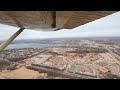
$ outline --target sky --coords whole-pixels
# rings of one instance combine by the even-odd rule
[[[36,39],[57,38],[61,38],[68,37],[66,38],[71,37],[69,38],[76,37],[93,37],[98,36],[96,37],[109,36],[120,36],[120,11],[118,12],[113,14],[102,18],[91,22],[75,28],[70,30],[64,29],[57,31],[50,32],[36,31],[31,30],[27,29],[26,29],[16,38],[17,40],[20,39]],[[20,28],[18,28],[11,26],[0,24],[0,40],[5,40],[7,39],[19,29]]]

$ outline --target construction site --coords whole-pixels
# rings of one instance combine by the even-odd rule
[[[70,45],[66,47],[55,47],[40,49],[21,49],[7,50],[1,53],[0,55],[1,61],[0,59],[1,65],[0,78],[9,79],[108,79],[113,78],[111,79],[118,78],[119,78],[120,74],[120,56],[112,51],[111,48],[111,47],[115,49],[120,49],[120,47],[118,47],[114,45],[109,46],[111,45],[99,44],[92,41],[84,40],[84,42],[82,40],[80,44],[81,46],[74,47]],[[85,45],[86,42],[89,46],[85,47]],[[84,46],[84,47],[82,46],[83,44]]]

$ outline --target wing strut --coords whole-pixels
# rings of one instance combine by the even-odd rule
[[[0,46],[0,52],[1,52],[14,40],[24,29],[25,28],[20,28],[16,33],[12,35],[9,39],[2,44]]]

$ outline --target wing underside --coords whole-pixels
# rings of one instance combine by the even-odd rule
[[[115,12],[116,11],[0,11],[0,23],[14,26],[19,27],[23,27],[27,29],[37,29],[45,31],[46,30],[51,31],[51,30],[55,31],[54,30],[63,28],[66,29],[71,29],[76,27],[87,23],[103,17],[111,14]]]

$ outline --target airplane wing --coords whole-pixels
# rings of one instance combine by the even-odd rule
[[[75,11],[64,26],[64,28],[69,29],[71,29],[79,26],[84,24],[88,23],[97,19],[99,19],[106,16],[111,14],[116,12],[114,11],[76,11],[76,13]]]
[[[0,23],[14,26],[19,27],[21,28],[14,34],[5,42],[0,45],[0,52],[4,50],[24,29],[32,29],[32,30],[36,29],[46,31],[54,31],[59,30],[64,28],[65,29],[71,29],[76,27],[87,23],[100,18],[111,14],[115,12],[116,11],[0,11]]]
[[[14,26],[19,27],[23,27],[27,29],[36,29],[46,31],[52,31],[62,29],[62,28],[67,29],[71,29],[76,27],[87,23],[92,21],[103,17],[111,14],[117,12],[115,11],[0,11],[0,23]]]

